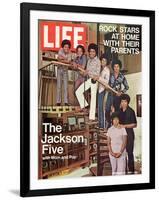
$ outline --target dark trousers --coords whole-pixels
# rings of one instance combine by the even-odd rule
[[[104,92],[98,93],[98,114],[99,128],[105,128],[105,123],[106,125],[105,120],[105,113],[103,107],[104,98],[105,94],[105,91],[102,91]]]
[[[134,173],[134,157],[133,153],[134,147],[134,132],[129,132],[131,133],[127,132],[127,142],[126,149],[128,156],[128,168],[130,173]]]
[[[111,110],[111,106],[113,105],[113,96],[111,92],[109,92],[107,97],[106,106],[106,121],[108,122],[107,129],[111,126],[111,118],[110,114]]]
[[[113,96],[113,105],[115,109],[115,112],[118,112],[120,108],[120,101],[121,101],[119,96]]]
[[[98,167],[97,174],[97,176],[103,176],[104,163],[102,165],[101,163]]]

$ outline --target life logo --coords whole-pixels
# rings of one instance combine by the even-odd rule
[[[58,51],[61,46],[62,40],[66,39],[70,41],[71,43],[71,50],[74,51],[79,44],[84,46],[86,49],[86,44],[87,26],[84,24],[78,24],[59,22],[57,22],[43,21],[39,23],[40,32],[40,36],[41,50],[45,51],[46,50],[51,50]]]

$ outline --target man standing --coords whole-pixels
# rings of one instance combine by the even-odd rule
[[[98,116],[99,128],[101,128],[102,129],[107,127],[107,123],[108,123],[105,119],[105,107],[108,108],[104,105],[106,104],[106,101],[104,100],[107,93],[108,93],[105,89],[105,87],[101,84],[99,84],[98,91]],[[103,82],[107,84],[109,83],[110,71],[109,67],[108,64],[109,66],[109,61],[107,57],[106,58],[106,54],[103,54],[101,57],[101,66],[102,70],[100,74],[100,80],[101,78]]]
[[[98,84],[96,80],[100,79],[99,78],[101,68],[101,64],[99,58],[97,57],[98,53],[98,48],[96,44],[92,43],[88,45],[88,49],[89,57],[87,64],[85,76],[88,75],[89,78],[81,84],[75,93],[81,108],[82,109],[88,106],[88,102],[86,100],[84,96],[84,92],[88,90],[90,87],[91,91],[91,98],[89,115],[89,119],[91,120],[95,120],[96,104],[96,97]]]
[[[120,108],[120,97],[121,95],[126,93],[129,88],[129,86],[126,78],[122,72],[121,73],[122,65],[122,64],[120,60],[116,60],[116,59],[112,61],[112,66],[113,72],[110,77],[109,84],[113,89],[117,91],[117,94],[113,94],[110,92],[109,92],[107,101],[107,105],[106,106],[109,113],[110,113],[111,107],[112,105],[117,113],[118,112]]]
[[[128,156],[128,164],[129,174],[134,174],[134,157],[133,153],[134,147],[134,141],[135,137],[133,128],[136,128],[137,126],[137,122],[134,110],[129,106],[130,98],[131,97],[127,94],[122,94],[121,97],[121,105],[120,103],[121,108],[119,112],[119,114],[120,124],[121,128],[125,128],[127,133],[127,143],[126,148]]]
[[[64,105],[66,106],[70,105],[68,103],[68,68],[61,65],[57,69],[57,96],[56,103],[57,101],[57,106],[60,106],[61,104],[62,88],[62,82],[63,80],[64,92]],[[70,64],[71,62],[71,57],[72,59],[70,48],[71,48],[71,44],[70,41],[65,39],[65,40],[62,41],[61,48],[58,53],[58,60],[65,63]]]

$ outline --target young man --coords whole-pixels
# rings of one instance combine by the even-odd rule
[[[106,93],[105,87],[101,84],[99,84],[98,91],[98,114],[99,128],[102,128],[100,129],[106,128],[105,112],[104,103],[105,105],[104,98],[105,96],[107,92]],[[102,70],[100,75],[100,79],[104,82],[108,84],[109,82],[110,74],[110,70],[108,66],[109,62],[108,63],[108,59],[104,53],[101,57],[101,64]]]
[[[58,107],[59,106],[61,105],[61,99],[62,93],[61,95],[62,89],[62,81],[63,79],[64,91],[64,105],[66,106],[70,105],[68,103],[68,68],[61,65],[62,66],[58,66],[57,71],[57,97],[56,102]],[[71,63],[72,55],[71,57],[70,47],[71,49],[71,44],[69,40],[63,40],[61,46],[61,48],[58,53],[58,60],[65,63]]]
[[[134,110],[129,106],[130,98],[131,97],[127,94],[122,94],[121,97],[121,108],[119,112],[120,126],[121,127],[126,129],[127,135],[127,143],[126,148],[128,156],[128,164],[129,174],[134,174],[134,157],[133,153],[134,147],[134,141],[135,137],[133,128],[137,127],[137,122]]]
[[[79,67],[76,65],[80,65],[81,68],[85,69],[87,60],[85,53],[85,49],[82,45],[78,45],[76,48],[76,53],[77,55],[74,60],[73,65],[75,68],[75,69]],[[83,83],[85,79],[82,73],[78,71],[76,72],[77,76],[77,77],[75,81],[75,90]]]
[[[88,79],[82,83],[76,91],[75,93],[81,108],[82,109],[88,106],[88,102],[86,100],[84,96],[84,92],[91,88],[91,99],[89,115],[89,119],[91,120],[95,120],[96,104],[96,98],[97,88],[98,84],[96,80],[99,78],[100,71],[101,67],[100,61],[97,56],[98,52],[98,48],[96,44],[92,43],[88,45],[88,48],[89,58],[87,64],[85,76],[88,75]]]
[[[112,65],[113,73],[110,77],[109,85],[115,90],[119,93],[117,95],[110,93],[108,95],[107,104],[107,108],[109,111],[110,113],[111,107],[112,106],[113,106],[115,110],[115,111],[119,111],[120,107],[120,98],[121,94],[126,93],[126,92],[129,88],[128,83],[125,77],[120,71],[122,67],[122,64],[120,60],[114,60],[113,62],[112,60]]]
[[[121,128],[119,124],[119,114],[116,112],[115,111],[112,115],[112,123],[113,125],[109,128],[107,133],[108,137],[108,142],[109,154],[112,170],[112,175],[123,175],[125,174],[126,164],[126,152],[127,134],[125,128]]]

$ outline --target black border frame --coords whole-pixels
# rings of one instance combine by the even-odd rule
[[[33,196],[53,195],[83,193],[93,193],[98,192],[119,191],[130,190],[149,189],[155,189],[155,11],[145,10],[120,9],[114,8],[90,7],[66,5],[41,4],[33,3],[21,3],[20,6],[20,103],[20,144],[20,196],[24,197]],[[150,179],[149,183],[131,184],[100,186],[75,187],[71,188],[31,190],[30,187],[30,137],[29,133],[30,133],[30,73],[30,68],[29,64],[30,58],[29,52],[30,44],[29,45],[30,37],[30,10],[50,11],[73,12],[82,13],[106,14],[119,15],[130,16],[149,17],[150,21],[150,39],[149,37],[150,45],[150,77],[150,117],[150,128],[149,132],[150,136]]]

